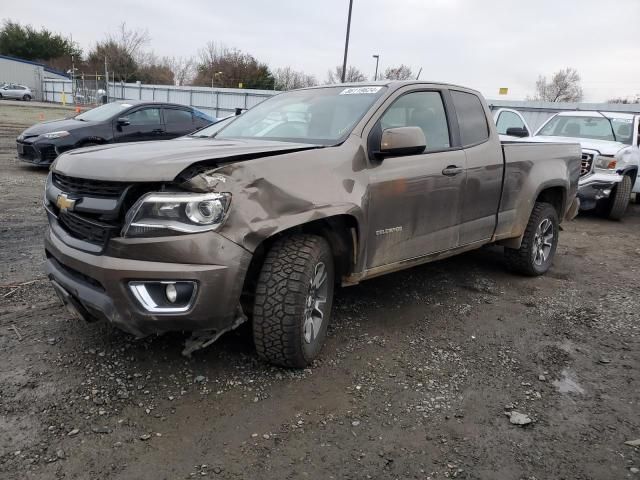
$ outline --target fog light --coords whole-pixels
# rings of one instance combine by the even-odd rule
[[[167,299],[170,303],[175,303],[177,298],[177,291],[175,285],[176,284],[171,283],[166,286],[165,290],[165,294]]]
[[[198,288],[197,282],[189,280],[152,280],[148,281],[133,281],[129,282],[129,289],[144,310],[154,313],[179,313],[188,311],[194,303]]]

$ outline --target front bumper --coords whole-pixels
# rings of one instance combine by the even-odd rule
[[[77,250],[67,245],[48,228],[45,236],[46,272],[58,295],[69,308],[87,320],[106,320],[121,329],[137,336],[143,336],[171,331],[224,331],[232,325],[236,316],[245,275],[252,255],[239,246],[214,233],[127,241],[119,238],[117,249],[123,256],[95,255]],[[128,287],[130,281],[148,281],[152,280],[193,281],[197,284],[196,297],[190,309],[184,312],[164,314],[147,312]],[[208,257],[211,263],[171,263],[181,257],[180,261],[198,261]]]
[[[622,176],[615,173],[605,173],[595,172],[581,178],[579,182],[578,191],[577,195],[580,200],[580,210],[591,210],[595,208],[598,201],[599,200],[608,198],[616,184],[622,180]]]
[[[76,139],[71,135],[57,139],[43,139],[35,137],[24,139],[16,139],[16,145],[17,155],[19,160],[39,166],[50,166],[56,158],[63,152],[72,149],[76,147]]]

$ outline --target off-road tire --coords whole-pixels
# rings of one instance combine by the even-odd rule
[[[555,209],[551,204],[543,202],[536,202],[533,209],[524,234],[520,248],[516,249],[506,248],[504,252],[507,266],[513,272],[529,276],[536,276],[544,274],[550,267],[553,261],[558,242],[559,226],[558,215]],[[546,261],[542,265],[538,265],[534,262],[535,250],[535,241],[537,228],[545,219],[549,219],[553,226],[553,233],[552,246]]]
[[[283,367],[303,368],[310,364],[318,355],[325,341],[327,328],[330,321],[334,284],[334,267],[331,249],[327,241],[318,235],[296,234],[278,239],[267,253],[257,281],[253,310],[252,322],[254,343],[259,356],[272,363]],[[328,287],[326,298],[324,317],[318,333],[309,344],[304,338],[305,309],[316,267],[321,261],[325,264]]]
[[[24,101],[30,101],[32,97],[30,95],[26,94],[22,97],[23,102]]]
[[[631,176],[625,175],[620,183],[617,184],[614,188],[609,199],[607,217],[612,220],[620,220],[624,215],[630,200],[632,185]]]

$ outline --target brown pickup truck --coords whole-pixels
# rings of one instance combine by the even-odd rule
[[[89,321],[102,319],[138,336],[173,331],[194,332],[194,339],[187,350],[207,344],[246,321],[251,322],[258,355],[281,366],[303,367],[317,357],[325,339],[336,285],[352,285],[375,276],[450,256],[491,243],[503,244],[508,268],[527,275],[540,275],[550,268],[558,241],[559,223],[574,216],[581,155],[580,145],[500,142],[487,104],[478,92],[459,86],[413,81],[329,86],[292,91],[275,96],[225,123],[177,140],[89,147],[62,154],[56,161],[47,180],[44,204],[50,221],[45,240],[47,273],[58,295],[74,314]]]

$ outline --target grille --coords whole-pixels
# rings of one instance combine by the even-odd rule
[[[104,291],[104,287],[99,281],[57,261],[48,251],[45,251],[47,259],[53,263],[54,263],[56,267],[65,272],[70,276],[81,282],[82,282],[102,291]]]
[[[592,168],[594,155],[592,154],[586,153],[582,153],[580,176],[583,176],[591,172]]]
[[[112,232],[117,230],[117,226],[110,225],[88,220],[83,217],[67,212],[59,212],[58,221],[63,228],[71,235],[76,238],[93,244],[103,246],[108,240]]]
[[[34,160],[39,158],[38,152],[37,151],[32,145],[25,143],[21,142],[17,142],[22,148],[22,152],[20,155],[21,157]]]
[[[53,173],[53,183],[64,192],[73,194],[100,197],[120,197],[129,184],[122,182],[91,180],[65,176],[57,173]]]
[[[54,161],[57,157],[58,155],[54,147],[49,147],[40,152],[42,153],[43,160],[50,161]]]

